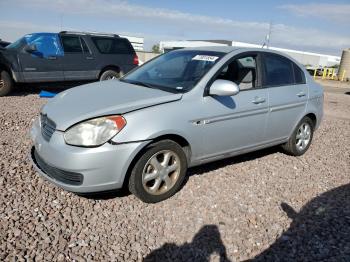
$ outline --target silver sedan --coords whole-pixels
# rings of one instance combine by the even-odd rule
[[[228,47],[207,47],[205,48],[184,49],[168,52],[145,64],[120,79],[94,83],[64,91],[48,102],[43,108],[31,131],[34,146],[31,151],[31,157],[34,165],[42,176],[54,184],[72,192],[87,193],[118,189],[125,186],[142,201],[152,203],[171,197],[180,188],[189,167],[281,144],[286,153],[296,156],[304,154],[310,146],[314,132],[320,124],[323,116],[323,88],[313,81],[305,69],[294,60],[280,53],[265,49],[248,49]]]

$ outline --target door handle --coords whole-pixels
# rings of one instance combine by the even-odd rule
[[[56,60],[58,58],[55,56],[48,56],[48,59],[51,60]]]
[[[93,60],[95,58],[91,57],[86,57],[87,60]]]
[[[267,100],[265,98],[261,97],[255,97],[253,101],[252,102],[252,103],[257,104],[263,103]]]
[[[298,97],[302,97],[306,96],[306,93],[305,92],[301,92],[297,94]]]

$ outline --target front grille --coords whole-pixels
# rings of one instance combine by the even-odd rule
[[[32,157],[34,161],[37,165],[45,174],[54,179],[63,183],[71,185],[81,185],[83,182],[83,175],[79,173],[70,172],[58,169],[58,168],[53,167],[48,164],[38,155],[36,151],[33,146],[32,153]]]
[[[47,117],[47,115],[41,114],[40,118],[41,126],[41,132],[43,137],[46,141],[50,141],[51,138],[53,134],[56,129],[56,125],[52,120]]]

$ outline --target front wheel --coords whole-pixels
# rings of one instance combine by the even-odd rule
[[[308,117],[304,117],[299,123],[291,136],[286,144],[282,145],[283,148],[287,154],[295,156],[299,156],[304,154],[308,149],[311,143],[313,137],[314,129],[314,125],[312,120]]]
[[[170,140],[165,140],[149,145],[145,152],[138,160],[132,170],[129,180],[129,191],[145,203],[154,203],[159,202],[168,198],[175,194],[181,186],[185,177],[187,169],[187,158],[181,146]]]
[[[10,75],[5,71],[1,71],[0,74],[0,97],[2,96],[6,96],[8,94],[13,90],[14,84]]]

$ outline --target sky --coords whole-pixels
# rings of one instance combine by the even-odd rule
[[[271,22],[270,46],[288,48],[304,51],[318,52],[327,54],[340,56],[342,49],[350,47],[350,0],[344,1],[317,1],[297,0],[293,1],[271,0],[259,1],[247,0],[243,1],[227,0],[167,0],[159,1],[151,0],[145,1],[135,0],[0,0],[0,38],[4,40],[13,41],[27,33],[38,32],[58,32],[62,30],[72,30],[95,31],[145,37],[145,49],[150,50],[152,45],[164,40],[181,40],[220,39],[246,42],[256,44],[263,44]]]

